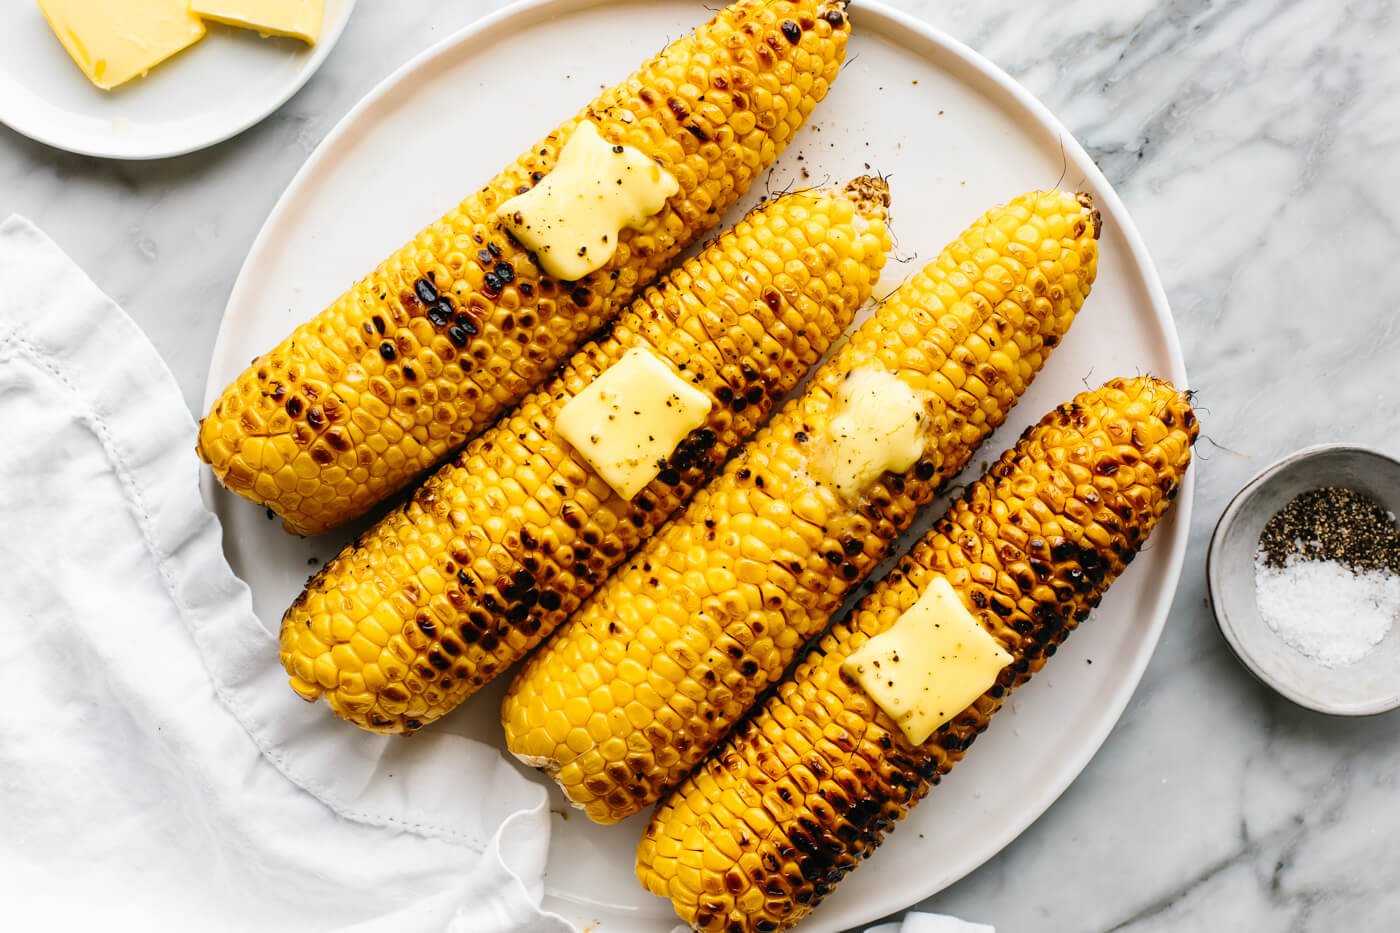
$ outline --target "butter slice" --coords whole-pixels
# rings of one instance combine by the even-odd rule
[[[877,705],[896,721],[911,743],[918,745],[994,686],[999,672],[1014,659],[976,620],[946,578],[936,577],[910,609],[903,613],[889,629],[871,638],[843,662],[842,671],[857,681]]]
[[[639,149],[607,143],[594,123],[584,120],[577,125],[561,151],[555,168],[529,191],[508,200],[498,208],[498,216],[521,243],[534,252],[539,263],[548,274],[562,280],[576,281],[607,264],[615,254],[619,232],[625,227],[635,227],[660,210],[679,189],[678,181]]]
[[[919,395],[891,372],[873,368],[860,368],[850,372],[838,391],[833,416],[826,436],[827,447],[817,460],[818,473],[849,499],[856,499],[885,472],[902,473],[910,469],[926,449],[923,428],[924,405]]]
[[[663,460],[670,456],[683,438],[704,423],[714,403],[708,395],[689,384],[648,348],[634,348],[561,408],[554,428],[620,496],[630,500],[658,475]]]
[[[187,0],[39,0],[39,5],[54,32],[77,65],[98,88],[109,90],[146,73],[149,69],[201,39],[206,31],[203,22],[188,11]]]
[[[318,40],[322,25],[324,0],[189,0],[189,11],[207,19],[238,27],[255,30],[264,35],[276,35],[300,39],[312,45]]]

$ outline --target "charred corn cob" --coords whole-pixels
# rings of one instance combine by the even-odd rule
[[[1177,493],[1198,428],[1188,400],[1166,381],[1144,378],[1116,380],[1051,412],[966,493],[846,620],[829,632],[751,718],[656,810],[638,849],[638,876],[649,891],[670,898],[680,916],[698,930],[728,933],[784,930],[806,915],[846,874],[877,847],[888,830],[959,760],[1011,690],[1028,680],[1091,609],[1140,548]],[[873,637],[887,631],[937,576],[946,580],[979,623],[1013,659],[986,693],[918,746],[842,669],[844,661]]]
[[[650,289],[619,318],[610,335],[582,347],[561,375],[476,439],[426,483],[404,509],[396,509],[321,570],[283,619],[280,651],[295,690],[310,701],[324,694],[335,712],[359,726],[383,732],[411,732],[447,712],[550,634],[637,544],[668,518],[762,420],[839,336],[872,292],[890,242],[885,222],[888,193],[883,181],[861,177],[844,188],[797,192],[769,203]],[[629,501],[610,488],[554,429],[560,410],[633,347],[651,347],[715,402],[705,424],[687,436],[647,488]]]
[[[317,534],[359,515],[406,485],[488,425],[569,356],[579,342],[615,315],[689,244],[716,222],[782,150],[837,76],[849,30],[844,0],[737,0],[584,108],[466,200],[384,261],[376,270],[252,365],[222,394],[200,426],[197,450],[226,487],[280,514],[289,532]],[[548,276],[494,215],[503,202],[534,187],[553,169],[562,148],[583,120],[592,121],[608,142],[632,147],[658,164],[679,183],[679,191],[639,226],[620,231],[611,260],[581,280],[566,282]]]
[[[981,439],[998,426],[1072,322],[1094,280],[1100,219],[1087,195],[1033,192],[985,215],[887,300],[818,373],[802,397],[788,404],[681,516],[663,529],[523,668],[507,696],[502,713],[509,749],[523,761],[543,769],[597,822],[615,822],[647,806],[692,769],[791,661],[802,644],[824,628],[847,594],[867,575],[943,481],[960,471]],[[855,499],[815,477],[830,456],[843,387],[862,371],[887,374],[884,397],[858,420],[876,421],[886,399],[917,393],[925,449],[916,460],[874,479]]]

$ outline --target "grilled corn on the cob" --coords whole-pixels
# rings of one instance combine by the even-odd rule
[[[489,424],[560,364],[584,338],[610,319],[745,192],[762,170],[773,162],[837,76],[849,30],[844,0],[738,0],[598,98],[382,263],[376,270],[253,364],[222,394],[201,424],[197,450],[226,487],[280,514],[289,532],[317,534],[359,515],[406,485]],[[551,279],[493,217],[500,204],[538,183],[551,169],[575,126],[586,119],[596,123],[604,138],[652,157],[679,182],[680,191],[636,229],[623,229],[609,263],[576,283]]]
[[[281,655],[295,689],[309,701],[324,694],[336,713],[365,728],[387,732],[412,731],[444,714],[546,637],[645,538],[699,487],[839,336],[875,286],[889,243],[886,186],[877,179],[858,178],[843,189],[804,190],[768,203],[643,295],[617,322],[610,335],[582,347],[561,375],[472,442],[423,486],[404,509],[396,509],[319,572],[283,619]],[[705,425],[691,433],[648,487],[629,501],[610,488],[554,430],[561,409],[631,347],[653,348],[715,401]]]
[[[806,915],[839,880],[877,847],[888,830],[959,760],[1012,689],[1031,678],[1135,555],[1177,493],[1197,430],[1189,401],[1168,382],[1142,378],[1114,381],[1051,412],[967,492],[848,618],[825,636],[750,720],[657,808],[638,849],[638,876],[650,892],[670,898],[680,916],[698,930],[728,933],[784,930]],[[865,642],[890,628],[938,575],[947,580],[982,626],[1013,658],[992,688],[921,744],[912,745],[893,719],[840,670],[844,661]]]
[[[979,442],[997,427],[1071,324],[1094,280],[1100,219],[1088,196],[1051,191],[1030,193],[988,213],[889,298],[818,373],[802,397],[788,404],[681,516],[662,530],[521,670],[506,699],[502,713],[509,749],[523,761],[544,768],[594,821],[613,822],[637,812],[681,780],[783,671],[805,641],[822,630],[848,593],[867,575],[941,483],[961,470]],[[855,501],[812,477],[831,430],[842,385],[857,370],[882,370],[922,395],[926,451],[901,474],[887,473]]]

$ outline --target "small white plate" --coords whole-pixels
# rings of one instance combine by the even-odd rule
[[[394,250],[611,82],[704,19],[719,0],[527,0],[461,31],[409,62],[357,105],[327,137],[289,186],[254,243],[232,293],[213,352],[206,405],[248,364]],[[1029,189],[1063,185],[1092,193],[1105,219],[1098,281],[1077,323],[1001,430],[984,444],[966,475],[975,474],[1053,406],[1114,376],[1153,373],[1186,386],[1185,369],[1165,294],[1125,208],[1084,150],[1035,99],[991,63],[930,25],[866,0],[851,5],[854,36],[841,77],[776,166],[723,221],[729,225],[766,192],[880,171],[890,178],[897,248],[877,291],[884,295],[984,211]],[[1193,470],[1171,514],[1090,620],[1032,683],[1013,697],[967,759],[799,929],[804,933],[830,933],[859,926],[924,899],[977,867],[1014,839],[1063,792],[1106,738],[1133,693],[1160,635],[1179,577],[1189,528]],[[669,904],[641,890],[634,876],[635,849],[646,815],[602,827],[571,811],[548,781],[555,802],[545,903],[590,933],[660,933],[677,923]],[[317,561],[333,556],[351,532],[301,540],[289,536],[259,508],[220,489],[207,490],[223,525],[229,562],[251,588],[256,612],[272,631]],[[507,683],[503,677],[436,726],[502,747],[499,704]],[[944,509],[936,503],[902,542],[905,550]],[[431,126],[434,145],[405,145]]]
[[[268,116],[297,92],[318,69],[340,37],[356,0],[326,0],[322,36],[313,47],[294,39],[261,37],[255,32],[211,23],[203,40],[152,69],[148,75],[106,92],[92,85],[59,42],[34,0],[5,0],[0,5],[0,122],[35,140],[76,153],[120,159],[155,159],[188,153],[228,139]]]

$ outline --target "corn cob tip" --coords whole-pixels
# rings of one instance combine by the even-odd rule
[[[1090,232],[1095,240],[1100,239],[1103,225],[1101,212],[1097,209],[1093,196],[1085,191],[1076,193],[1075,198],[1078,203],[1088,211],[1090,224],[1092,228]]]
[[[854,203],[862,216],[888,219],[888,215],[891,198],[888,185],[884,179],[873,176],[863,175],[853,179],[844,186],[843,191]]]

